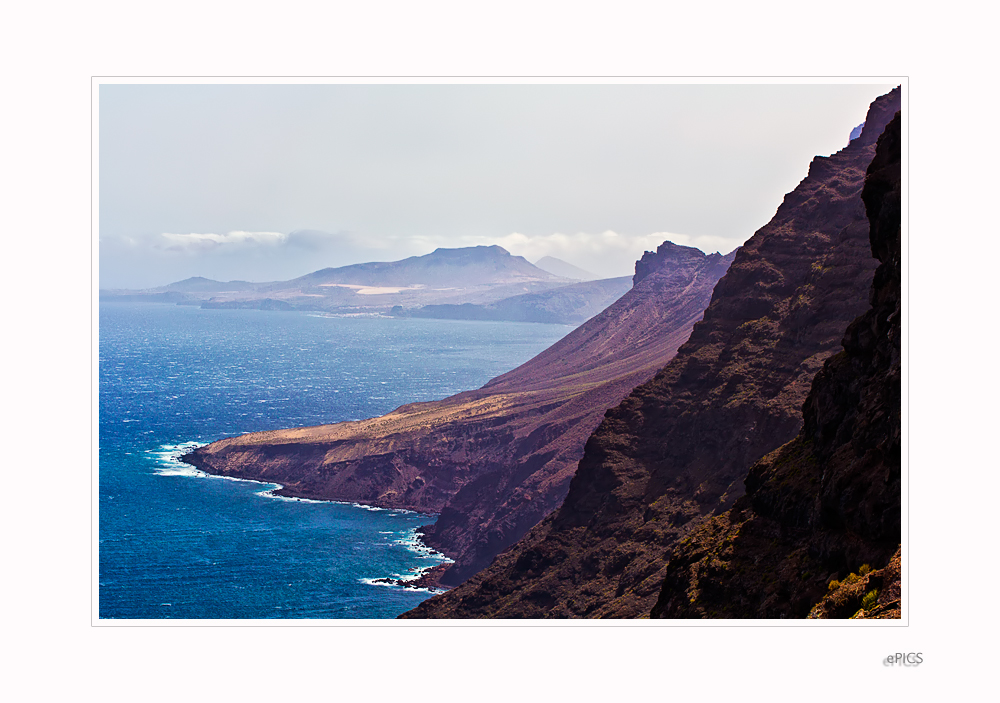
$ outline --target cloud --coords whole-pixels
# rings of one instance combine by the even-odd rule
[[[375,256],[369,247],[359,246],[354,236],[348,233],[330,233],[317,230],[299,230],[288,232],[230,230],[222,233],[206,232],[178,233],[174,232],[133,234],[122,236],[100,235],[101,287],[145,288],[162,285],[192,276],[203,276],[219,280],[243,280],[264,281],[289,279],[326,266],[337,266],[376,259],[385,260],[385,255]]]
[[[225,234],[207,233],[190,233],[186,234],[172,233],[163,233],[159,236],[167,243],[154,244],[153,247],[176,251],[198,253],[215,250],[224,247],[231,249],[262,246],[271,247],[279,246],[287,242],[289,235],[277,232],[263,232],[231,231]]]

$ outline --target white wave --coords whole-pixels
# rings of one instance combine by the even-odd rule
[[[391,583],[387,583],[383,581],[379,581],[373,578],[363,578],[359,578],[359,582],[364,584],[376,586],[397,587],[396,585]]]
[[[398,589],[416,593],[427,593],[433,595],[446,592],[444,589],[429,587],[408,587],[371,578],[365,578],[363,577],[358,579],[359,582],[368,585],[386,587],[394,589]]]
[[[203,444],[194,441],[177,444],[163,444],[158,449],[145,451],[155,458],[156,464],[154,468],[155,473],[162,476],[174,476],[203,477],[208,475],[193,466],[180,461],[180,457]]]
[[[372,585],[386,585],[411,591],[419,591],[433,594],[443,592],[443,589],[431,588],[415,588],[403,585],[408,582],[415,581],[422,577],[429,570],[440,565],[454,563],[454,560],[424,544],[416,532],[418,528],[414,527],[402,533],[400,539],[393,540],[394,544],[400,545],[423,560],[428,560],[432,563],[421,566],[411,567],[406,575],[394,573],[382,578],[393,578],[397,583],[386,583],[370,578],[361,578],[360,582]],[[380,534],[391,534],[393,533],[380,532]]]
[[[279,484],[267,484],[273,486],[272,488],[258,492],[257,495],[265,497],[288,502],[306,503],[321,504],[334,502],[290,496],[278,495],[274,492],[284,487]]]
[[[443,554],[424,544],[415,531],[419,528],[414,527],[406,531],[400,539],[394,540],[394,543],[398,544],[415,554],[424,559],[433,559],[437,564],[454,563],[454,561]],[[431,567],[421,567],[421,570],[425,570]]]
[[[418,515],[422,514],[411,510],[396,508],[386,508],[353,502],[343,503],[358,508],[364,509],[373,512],[384,512],[389,513],[388,517],[396,517],[406,515]],[[330,501],[334,503],[338,501]]]

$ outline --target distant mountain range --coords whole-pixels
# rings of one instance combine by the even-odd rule
[[[564,276],[544,270],[496,245],[461,248],[440,248],[431,253],[392,262],[374,262],[322,269],[288,281],[257,283],[242,281],[221,282],[197,276],[150,290],[100,290],[100,300],[108,302],[165,302],[214,309],[307,310],[346,313],[390,313],[400,317],[431,317],[457,319],[508,320],[577,324],[591,317],[627,291],[630,284],[628,277],[581,283],[580,279],[593,275],[550,256],[546,260],[574,275]]]

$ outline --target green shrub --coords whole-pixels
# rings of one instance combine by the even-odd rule
[[[862,576],[867,575],[872,569],[870,565],[866,563],[861,566],[858,571],[858,574]]]
[[[872,610],[876,606],[878,598],[878,589],[874,589],[866,594],[862,600],[862,609],[866,611]]]

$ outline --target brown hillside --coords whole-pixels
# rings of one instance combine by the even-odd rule
[[[862,135],[836,154],[812,160],[807,177],[784,200],[774,217],[740,249],[730,269],[716,287],[704,317],[667,367],[610,411],[589,440],[563,505],[487,568],[460,587],[430,599],[401,617],[639,617],[648,614],[660,591],[668,556],[675,543],[708,517],[728,509],[743,491],[743,479],[753,462],[795,436],[802,425],[800,409],[816,372],[837,349],[845,327],[862,312],[876,262],[871,257],[861,191],[878,135],[900,106],[898,88],[872,103]]]

